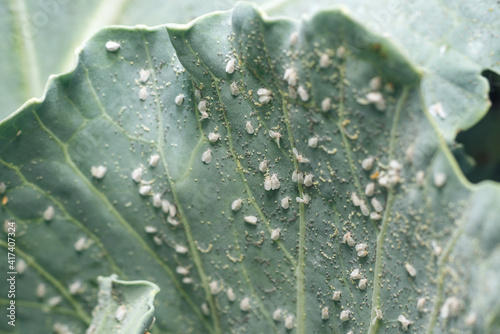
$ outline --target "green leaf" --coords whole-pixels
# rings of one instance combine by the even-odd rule
[[[99,287],[99,303],[93,312],[93,319],[87,333],[132,333],[143,334],[154,324],[154,308],[153,304],[154,296],[160,291],[156,285],[146,281],[132,281],[132,282],[117,280],[115,275],[110,277],[98,277]]]
[[[29,99],[42,97],[45,84],[50,75],[66,72],[74,66],[75,50],[87,39],[105,26],[114,25],[144,25],[155,26],[166,22],[185,23],[203,14],[216,10],[228,10],[235,4],[236,0],[200,1],[130,1],[118,0],[114,1],[82,0],[25,0],[21,1],[1,1],[0,8],[3,19],[0,23],[1,36],[0,51],[2,58],[0,65],[0,89],[2,93],[0,97],[0,120],[4,119]]]
[[[340,10],[324,11],[303,22],[267,19],[251,6],[242,3],[229,12],[208,14],[188,25],[170,25],[153,28],[111,28],[103,30],[83,45],[75,71],[51,79],[43,102],[32,101],[0,125],[0,175],[6,186],[0,218],[16,220],[18,265],[22,258],[29,267],[18,277],[19,330],[43,329],[50,331],[54,322],[67,324],[76,329],[89,327],[89,310],[96,304],[95,276],[115,273],[125,280],[146,279],[161,287],[156,304],[154,333],[179,332],[286,332],[340,332],[397,333],[403,329],[397,317],[406,316],[411,332],[497,332],[499,327],[498,268],[500,234],[497,227],[499,186],[489,181],[473,186],[465,180],[427,106],[420,84],[421,70],[412,65],[392,43],[366,29]],[[296,71],[298,80],[291,91],[283,77]],[[108,168],[103,178],[92,177],[91,169],[102,165]],[[60,295],[62,303],[45,312],[48,299]],[[120,42],[120,48],[112,53],[105,49],[107,41]],[[71,295],[68,286],[79,280],[83,290]],[[168,213],[155,206],[155,194],[160,194]],[[364,189],[374,181],[376,204]],[[307,176],[305,183],[293,181],[296,169]],[[47,285],[45,296],[36,297],[37,284]],[[373,155],[373,168],[362,169],[363,161]],[[359,250],[342,241],[349,232]],[[228,61],[235,59],[235,72],[225,72]],[[141,70],[151,71],[147,81],[140,82]],[[357,268],[366,282],[350,277]],[[442,92],[441,100],[453,100],[451,92]],[[221,136],[215,143],[209,141],[211,131]],[[158,166],[150,166],[150,158],[159,155]],[[233,202],[242,199],[240,210],[232,210]],[[425,305],[418,311],[417,300],[425,298]],[[183,104],[177,105],[174,99],[183,93]],[[342,292],[339,302],[333,299],[335,291]],[[6,256],[7,243],[1,240],[2,252]],[[268,161],[268,169],[258,169],[263,161]],[[142,166],[142,182],[135,170]],[[280,204],[288,195],[287,210]],[[297,32],[297,44],[289,45]],[[383,319],[375,319],[380,309]],[[247,121],[254,129],[247,132]]]
[[[403,2],[388,0],[342,0],[338,1],[322,0],[312,2],[303,0],[286,2],[280,7],[271,8],[269,13],[299,18],[303,15],[312,15],[319,9],[340,5],[348,7],[352,16],[374,31],[389,37],[403,47],[405,55],[423,69],[424,73],[421,84],[424,100],[427,107],[441,103],[444,112],[442,117],[434,113],[433,117],[439,128],[441,134],[448,143],[452,142],[458,131],[470,128],[482,118],[488,109],[489,104],[487,99],[488,85],[481,73],[487,69],[500,73],[500,39],[492,32],[500,30],[500,17],[498,9],[490,2],[457,1],[446,3],[439,1],[421,1]]]

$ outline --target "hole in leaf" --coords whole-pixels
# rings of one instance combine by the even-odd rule
[[[490,87],[489,98],[491,102],[491,106],[488,112],[479,122],[469,129],[458,133],[456,139],[458,145],[453,153],[466,177],[473,183],[477,183],[484,180],[491,180],[500,182],[500,75],[490,70],[486,70],[481,73],[489,82]]]

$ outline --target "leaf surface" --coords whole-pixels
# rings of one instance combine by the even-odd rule
[[[421,74],[392,43],[361,26],[340,10],[324,11],[305,21],[269,20],[245,3],[228,12],[206,15],[187,25],[169,25],[152,29],[111,28],[101,31],[83,46],[75,71],[51,79],[43,102],[32,102],[0,125],[0,174],[5,183],[7,203],[1,209],[2,220],[14,219],[18,226],[18,254],[29,266],[18,278],[18,286],[32,286],[19,293],[19,326],[51,327],[54,321],[71,324],[76,332],[89,325],[89,314],[96,300],[95,276],[116,273],[122,279],[152,281],[161,288],[155,303],[156,324],[152,332],[286,332],[340,332],[397,333],[403,329],[398,317],[404,314],[414,332],[495,332],[498,328],[498,267],[500,235],[497,226],[499,187],[489,181],[473,187],[465,180],[427,107],[420,84]],[[65,313],[56,306],[48,315],[43,311],[49,297],[61,295]],[[73,296],[66,287],[78,279],[87,288]],[[91,169],[102,165],[108,169],[102,178],[92,176]],[[43,298],[35,296],[38,282],[50,287]],[[110,40],[120,42],[119,50],[109,53],[104,45]],[[289,78],[283,79],[289,68],[297,73],[297,83]],[[342,242],[348,232],[359,249]],[[43,216],[50,205],[56,212],[51,220]],[[372,155],[373,167],[363,169],[363,161]],[[374,182],[374,194],[366,195],[365,187]],[[302,172],[303,182],[295,182],[294,171]],[[242,199],[239,211],[231,208],[237,199]],[[158,155],[158,165],[150,166],[151,156]],[[419,298],[425,298],[424,308],[416,309]],[[335,290],[342,293],[339,301],[333,300]],[[233,59],[235,72],[225,70]],[[290,199],[286,209],[281,204],[286,196]],[[155,202],[155,194],[168,203]],[[374,320],[379,309],[383,319]],[[361,277],[351,277],[357,268]],[[145,81],[144,70],[151,74]]]

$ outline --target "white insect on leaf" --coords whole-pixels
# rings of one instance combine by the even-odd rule
[[[269,160],[262,160],[259,164],[259,171],[263,173],[267,172],[268,168],[268,166]]]
[[[118,43],[114,41],[107,41],[105,45],[106,50],[110,52],[115,52],[121,47],[120,43]]]
[[[298,96],[296,88],[293,86],[288,86],[288,91],[290,98],[295,100],[296,98],[297,100],[297,96]]]
[[[310,174],[307,174],[304,178],[304,185],[307,187],[309,187],[313,185],[313,179],[314,175]]]
[[[220,138],[221,137],[220,134],[212,132],[211,131],[208,135],[208,138],[209,142],[213,143],[217,142]]]
[[[185,98],[184,94],[180,94],[175,97],[174,101],[177,106],[181,106],[183,103]]]
[[[308,141],[308,146],[312,148],[317,148],[318,146],[319,138],[316,136],[309,138]]]
[[[139,94],[138,95],[141,100],[146,100],[148,96],[149,95],[146,87],[143,87],[139,90]]]
[[[212,295],[214,295],[218,294],[221,290],[219,283],[217,280],[214,280],[209,283],[209,285],[210,291]]]
[[[91,173],[94,178],[98,179],[102,179],[105,175],[107,171],[107,167],[101,165],[99,166],[92,166],[91,169]]]
[[[333,297],[331,298],[335,301],[340,301],[342,293],[342,292],[337,290],[333,292]]]
[[[207,149],[202,155],[201,159],[203,163],[209,164],[211,162],[212,158],[212,151],[211,149]]]
[[[440,316],[442,319],[446,319],[450,317],[454,317],[464,310],[465,306],[463,301],[454,296],[447,298],[443,304],[440,309]]]
[[[366,196],[370,197],[374,195],[375,189],[375,183],[371,182],[372,183],[368,183],[365,188],[365,192]]]
[[[270,182],[271,180],[271,188],[272,190],[276,190],[280,188],[280,182],[278,178],[277,174],[273,174],[271,177]]]
[[[351,195],[351,200],[354,206],[359,206],[364,202],[358,198],[360,197],[358,197],[356,192],[353,192]]]
[[[345,233],[342,239],[342,243],[346,243],[351,247],[353,247],[355,244],[355,242],[353,238],[351,232],[346,232],[348,233]]]
[[[329,55],[326,53],[322,53],[319,60],[319,65],[321,68],[325,68],[329,66],[331,63]]]
[[[162,239],[157,235],[154,235],[153,238],[154,243],[158,246],[161,246],[163,243]]]
[[[289,207],[290,202],[290,198],[287,196],[281,199],[281,205],[283,209],[288,209]]]
[[[132,179],[137,183],[139,183],[142,179],[143,171],[142,167],[137,167],[139,168],[134,169],[131,174]]]
[[[199,100],[201,100],[201,91],[198,89],[196,89],[195,92],[195,98]]]
[[[298,81],[298,75],[295,69],[293,68],[288,68],[287,70],[286,68],[283,78],[286,82],[287,80],[288,85],[292,86],[296,86]]]
[[[281,321],[282,319],[282,314],[283,312],[281,308],[276,309],[273,313],[273,320],[276,321]]]
[[[381,92],[371,92],[367,94],[366,95],[365,97],[368,102],[374,104],[377,110],[382,111],[386,110],[386,102]]]
[[[258,220],[256,216],[245,216],[244,219],[245,222],[252,225],[256,225],[257,221]]]
[[[369,88],[373,91],[377,91],[381,89],[382,85],[382,80],[380,76],[375,76],[377,77],[373,77],[369,82]]]
[[[140,81],[144,83],[147,82],[150,76],[150,71],[148,70],[142,69],[139,71]]]
[[[167,222],[171,225],[174,226],[178,226],[181,224],[178,221],[170,216],[168,216],[167,218]]]
[[[370,171],[372,169],[374,161],[374,157],[372,156],[370,156],[366,158],[362,161],[362,168],[366,171]]]
[[[340,315],[340,320],[344,322],[345,322],[351,319],[351,314],[353,313],[349,310],[343,310]]]
[[[231,208],[233,211],[237,211],[241,209],[242,203],[243,202],[242,199],[239,198],[235,200],[232,203]]]
[[[307,90],[301,85],[300,84],[297,90],[297,94],[298,93],[302,101],[307,102],[309,100],[309,96]]]
[[[21,259],[17,261],[16,265],[16,269],[17,273],[22,274],[23,274],[25,270],[26,270],[28,265],[27,264],[24,259]]]
[[[425,312],[425,306],[426,298],[424,297],[422,297],[417,300],[417,310],[420,312]]]
[[[279,132],[271,130],[269,130],[269,136],[275,140],[278,146],[279,148],[280,146],[280,139],[282,136]]]
[[[297,149],[295,148],[293,148],[292,151],[297,161],[297,162],[302,163],[309,163],[310,161],[310,160],[306,158],[300,154],[299,154]]]
[[[81,292],[82,288],[82,282],[78,280],[76,281],[75,281],[68,286],[68,290],[71,295],[74,295],[80,292]]]
[[[257,94],[259,97],[259,102],[266,104],[270,102],[272,97],[272,92],[269,90],[265,88],[260,88],[259,90],[258,88]]]
[[[47,303],[50,307],[54,307],[61,303],[62,299],[62,297],[60,296],[54,296],[49,299]]]
[[[175,247],[175,251],[180,254],[186,254],[188,252],[188,248],[179,244],[176,244]]]
[[[207,316],[210,315],[210,310],[207,304],[208,303],[203,303],[201,306],[202,313]]]
[[[365,290],[366,289],[368,280],[365,278],[362,279],[361,278],[358,284],[358,288],[361,290]]]
[[[228,74],[232,74],[233,73],[235,69],[236,63],[235,59],[231,59],[227,62],[225,70]]]
[[[309,204],[309,203],[311,199],[311,198],[308,194],[305,193],[301,196],[303,197],[296,197],[296,202],[300,203]]]
[[[6,189],[7,188],[5,183],[3,182],[1,182],[0,185],[0,194],[1,194],[5,193]]]
[[[87,240],[85,237],[80,237],[74,244],[74,249],[78,252],[82,251],[88,247]]]
[[[273,229],[271,233],[271,239],[274,241],[278,240],[280,237],[281,229],[277,228],[278,229]]]
[[[441,102],[437,102],[439,103],[434,104],[429,107],[429,111],[431,115],[440,117],[441,119],[445,119],[447,115],[446,114],[444,110]]]
[[[43,298],[45,296],[46,292],[46,288],[45,284],[41,283],[37,285],[36,294],[38,298]]]
[[[323,320],[325,320],[329,319],[330,315],[329,314],[329,308],[325,306],[325,307],[322,308],[321,312],[321,316]]]
[[[239,88],[236,82],[232,82],[230,86],[230,91],[233,96],[235,96],[235,97],[240,95],[240,93],[241,93]]]
[[[264,187],[266,191],[270,191],[272,187],[271,178],[269,175],[265,177],[264,183]]]
[[[372,197],[371,203],[375,211],[380,212],[384,211],[383,210],[383,207],[381,203],[374,197],[373,199]]]
[[[294,325],[294,319],[293,315],[288,315],[285,319],[285,327],[288,331],[289,330],[293,329]]]
[[[157,228],[156,227],[147,225],[147,226],[144,227],[145,232],[149,234],[153,234],[157,232]]]
[[[321,107],[322,111],[327,112],[331,109],[331,100],[328,96],[327,98],[323,99],[321,103]]]
[[[249,297],[245,297],[240,303],[239,306],[241,311],[247,312],[251,310],[251,306]]]
[[[74,334],[74,332],[70,330],[70,328],[68,325],[62,324],[58,322],[55,322],[52,327],[53,330],[55,334]]]
[[[366,243],[359,243],[357,244],[356,244],[355,248],[358,257],[364,257],[369,253],[366,250],[368,246]]]
[[[206,111],[202,111],[201,113],[200,111],[200,119],[203,120],[208,118],[209,116],[209,115]]]
[[[359,269],[355,269],[351,272],[350,277],[351,279],[356,280],[361,279],[362,277],[361,271]]]
[[[227,297],[230,302],[234,302],[236,299],[235,292],[234,294],[233,288],[229,288],[226,293]]]
[[[446,182],[447,176],[445,173],[439,172],[435,172],[434,175],[434,185],[438,188],[440,188],[444,186]]]
[[[152,167],[156,167],[158,165],[160,158],[161,157],[157,154],[155,154],[151,156],[149,160],[149,165]]]
[[[193,279],[190,277],[184,277],[182,280],[183,283],[186,284],[191,284],[193,283]]]
[[[152,194],[152,187],[149,185],[143,185],[139,187],[139,191],[140,195],[144,196],[148,196]]]
[[[206,100],[201,100],[203,101],[200,101],[198,105],[198,109],[200,113],[203,113],[207,111],[207,106],[208,104]]]
[[[48,206],[46,210],[44,211],[43,216],[43,217],[45,221],[50,221],[54,218],[55,214],[55,210],[53,206]]]
[[[411,321],[407,319],[404,315],[399,315],[398,318],[398,320],[401,324],[402,328],[404,331],[408,331],[409,330],[409,326],[413,323]]]
[[[166,214],[169,213],[170,207],[171,206],[169,201],[165,199],[164,198],[161,202],[162,211]]]
[[[410,276],[415,277],[417,275],[417,271],[413,265],[407,262],[406,262],[404,266],[406,270]]]
[[[177,212],[177,209],[175,205],[169,203],[169,216],[171,217],[175,217]]]
[[[189,274],[189,268],[182,266],[177,266],[176,271],[178,274],[183,275],[184,275],[184,276]]]
[[[370,218],[375,221],[381,220],[383,218],[381,214],[377,212],[371,212],[370,214]]]
[[[254,133],[254,129],[250,121],[247,121],[246,124],[246,131],[248,134],[252,134]]]

